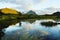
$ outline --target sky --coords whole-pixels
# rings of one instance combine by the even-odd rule
[[[10,8],[12,8],[22,12],[25,12],[31,10],[42,10],[46,8],[52,7],[53,8],[60,8],[60,0],[0,0],[0,9],[3,8],[7,8],[5,7]]]

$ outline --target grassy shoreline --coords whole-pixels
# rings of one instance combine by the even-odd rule
[[[55,20],[60,19],[58,16],[48,16],[40,15],[32,16],[24,15],[26,16],[16,15],[1,15],[0,18],[0,20],[15,20],[19,19],[17,20],[21,19],[25,20],[23,19],[54,19]]]

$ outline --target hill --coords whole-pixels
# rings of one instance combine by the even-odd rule
[[[56,12],[51,15],[53,15],[60,16],[60,12]]]
[[[4,14],[18,14],[18,11],[15,10],[10,8],[4,8],[0,10],[0,12],[2,12]]]

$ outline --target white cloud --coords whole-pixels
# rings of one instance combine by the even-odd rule
[[[11,7],[11,8],[19,6],[14,4],[8,3],[2,3],[1,1],[0,6],[0,8]]]
[[[14,7],[14,6],[17,6],[17,7],[15,7],[17,10],[19,7],[21,10],[26,10],[27,11],[27,10],[32,10],[34,8],[34,5],[35,5],[41,2],[42,0],[1,0],[0,2],[5,2],[6,4],[2,4],[5,5],[4,7],[8,6],[7,7],[11,7],[11,6]],[[13,6],[13,4],[16,4]],[[11,4],[9,5],[10,2]],[[17,5],[19,5],[18,7]],[[20,7],[21,4],[21,7]],[[6,4],[8,4],[6,5]],[[6,2],[7,2],[7,3]]]

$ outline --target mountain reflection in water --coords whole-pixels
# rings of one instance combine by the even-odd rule
[[[6,20],[6,24],[5,21],[1,22],[1,24],[0,24],[3,28],[1,30],[0,36],[2,34],[4,35],[0,37],[1,40],[60,40],[60,25],[58,23],[56,26],[48,27],[42,26],[40,23],[44,21],[48,21],[47,20],[12,20],[14,21],[9,21],[7,22]],[[51,21],[55,21],[51,19],[52,20],[48,20]],[[6,25],[7,25],[9,26],[3,27]],[[1,25],[3,24],[4,26]],[[8,24],[9,24],[10,25],[8,25]],[[4,23],[3,23],[3,22],[4,22]]]

